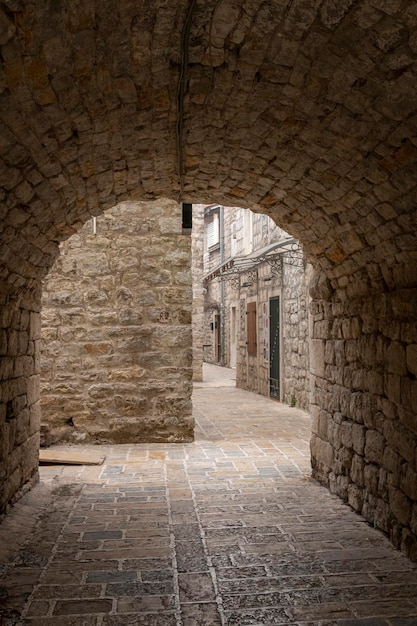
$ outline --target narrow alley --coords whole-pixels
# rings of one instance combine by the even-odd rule
[[[106,455],[103,465],[81,466],[42,466],[41,483],[18,503],[0,527],[0,623],[4,625],[61,626],[127,626],[268,626],[282,624],[313,626],[410,626],[417,623],[417,567],[392,547],[391,542],[310,478],[309,453],[310,418],[305,412],[234,387],[233,370],[205,364],[204,383],[196,383],[193,398],[197,426],[195,444],[153,444],[83,447],[84,451]]]

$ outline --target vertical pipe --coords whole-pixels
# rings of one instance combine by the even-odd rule
[[[225,302],[224,281],[221,280],[220,283],[220,364],[224,366],[225,360]],[[219,228],[220,250],[220,264],[223,264],[224,260],[224,207],[220,205],[219,218]]]

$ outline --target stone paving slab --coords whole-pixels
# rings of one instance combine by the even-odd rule
[[[42,484],[20,501],[0,528],[0,624],[42,626],[126,626],[266,626],[282,624],[297,626],[417,626],[417,567],[393,548],[387,539],[310,478],[309,455],[310,420],[305,412],[232,387],[221,387],[212,368],[210,381],[194,390],[194,409],[198,427],[196,443],[102,446],[106,459],[102,466],[54,466],[41,468]]]

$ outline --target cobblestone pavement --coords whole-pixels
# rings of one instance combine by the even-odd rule
[[[154,626],[262,626],[284,624],[311,626],[410,626],[417,623],[417,568],[391,546],[388,540],[309,477],[309,417],[302,411],[232,387],[233,372],[205,367],[207,383],[197,384],[194,394],[197,438],[194,444],[102,446],[106,459],[102,466],[50,466],[41,468],[42,483],[20,501],[0,528],[0,592],[2,625],[63,626],[133,625]]]

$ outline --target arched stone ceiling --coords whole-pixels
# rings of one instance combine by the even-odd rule
[[[164,196],[195,202],[219,202],[255,208],[271,215],[280,225],[301,240],[308,255],[340,287],[346,286],[359,269],[376,285],[390,286],[417,282],[416,233],[417,122],[417,1],[409,0],[159,0],[3,0],[0,12],[0,166],[1,220],[0,277],[16,288],[44,274],[57,253],[57,242],[73,234],[88,218],[125,199],[152,199]]]

